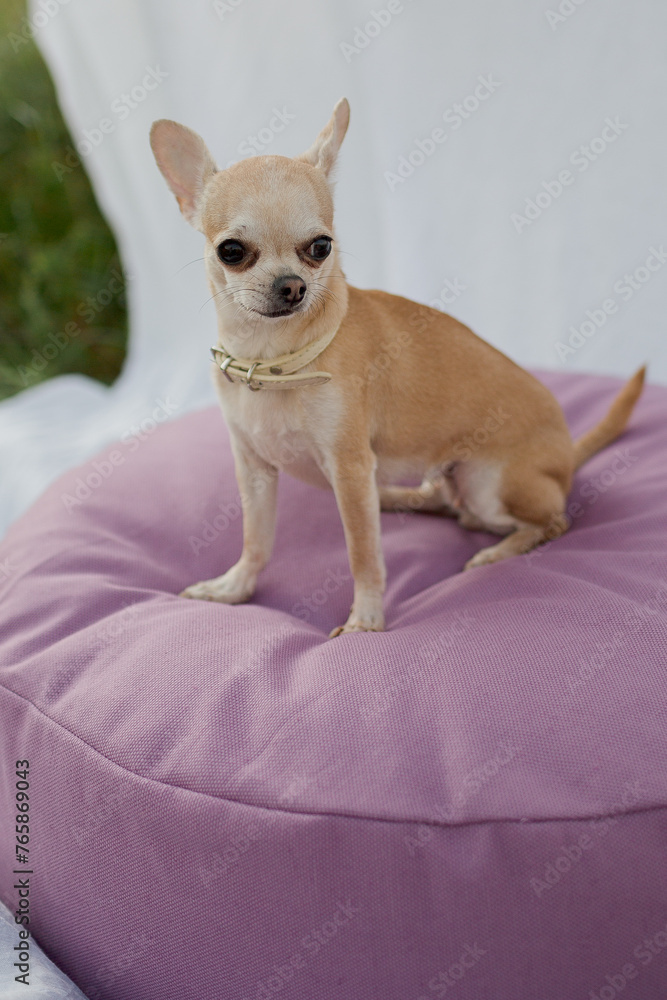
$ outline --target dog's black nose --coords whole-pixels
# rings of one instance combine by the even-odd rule
[[[306,284],[302,279],[294,275],[276,278],[274,283],[274,287],[279,297],[288,305],[294,305],[300,303],[304,298],[306,291]]]

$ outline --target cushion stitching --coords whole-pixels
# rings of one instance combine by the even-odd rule
[[[367,816],[344,812],[310,812],[276,806],[266,806],[187,788],[139,774],[113,760],[58,722],[27,698],[1,683],[0,688],[31,706],[39,714],[60,730],[66,733],[112,766],[135,778],[160,787],[176,789],[184,792],[214,800],[289,815],[322,816],[376,822],[416,824],[440,827],[444,829],[470,827],[489,824],[510,823],[525,826],[540,824],[564,822],[588,822],[651,812],[666,809],[666,805],[658,804],[607,814],[597,813],[591,816],[520,818],[509,817],[468,820],[458,823],[445,823],[431,819],[401,819],[389,817]]]

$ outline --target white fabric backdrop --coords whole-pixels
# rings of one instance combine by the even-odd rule
[[[308,146],[341,95],[349,97],[353,114],[337,175],[337,233],[351,283],[398,292],[428,303],[440,298],[447,309],[524,365],[628,375],[648,359],[651,380],[667,383],[667,352],[664,345],[667,229],[667,145],[665,141],[667,5],[661,0],[428,0],[283,0],[114,0],[32,0],[31,14],[38,43],[49,63],[74,140],[97,142],[83,159],[119,244],[130,280],[131,344],[123,375],[110,391],[83,377],[59,377],[0,405],[0,531],[13,520],[56,474],[126,433],[153,414],[172,417],[213,402],[207,354],[216,327],[201,262],[202,238],[183,221],[149,153],[148,130],[154,118],[171,117],[201,132],[221,166],[250,153],[253,135],[266,152],[294,155]],[[530,224],[518,219],[541,191]],[[586,334],[567,340],[587,320]]]

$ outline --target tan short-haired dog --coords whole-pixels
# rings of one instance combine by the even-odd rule
[[[190,129],[166,119],[155,122],[150,133],[154,156],[186,219],[206,237],[206,271],[217,309],[219,344],[214,348],[216,389],[230,432],[243,510],[243,550],[239,561],[220,577],[187,587],[182,596],[231,603],[244,602],[253,594],[258,574],[270,557],[274,535],[278,470],[334,491],[342,520],[354,584],[354,600],[347,622],[330,633],[384,629],[385,570],[380,540],[380,509],[412,508],[452,514],[463,526],[507,536],[476,554],[465,568],[492,563],[527,551],[567,530],[566,501],[575,469],[621,433],[643,386],[644,368],[627,383],[600,424],[573,444],[559,404],[542,384],[453,318],[395,295],[347,286],[334,238],[332,193],[328,179],[349,123],[349,105],[343,98],[310,149],[296,158],[260,155],[218,171],[202,139]],[[420,487],[381,486],[410,478],[421,480]]]

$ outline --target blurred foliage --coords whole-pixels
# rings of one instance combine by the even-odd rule
[[[119,373],[125,353],[127,325],[123,275],[115,241],[97,205],[86,172],[74,154],[72,140],[62,119],[49,73],[31,36],[34,32],[22,0],[0,0],[0,399],[12,395],[23,388],[65,372],[81,372],[110,385]]]

